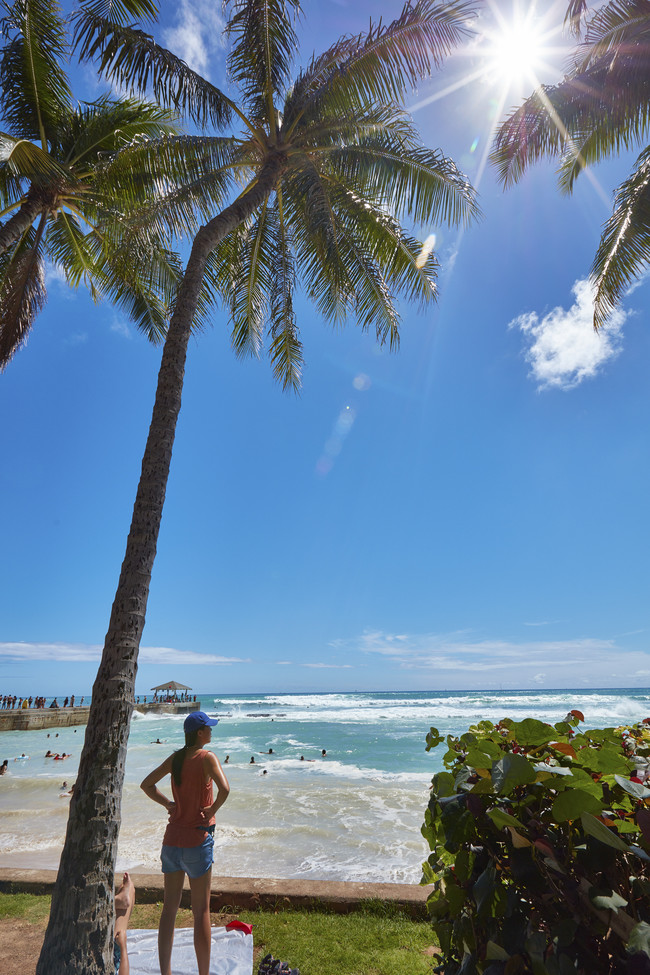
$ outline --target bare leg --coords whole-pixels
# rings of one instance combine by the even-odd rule
[[[191,891],[191,903],[194,920],[194,943],[197,960],[199,975],[209,975],[211,944],[210,903],[211,880],[212,868],[210,867],[201,877],[189,879]]]
[[[171,975],[171,958],[174,936],[174,929],[176,917],[181,900],[185,875],[183,870],[164,874],[164,902],[159,924],[158,942],[159,960],[161,975]]]
[[[114,938],[121,950],[120,975],[129,975],[130,970],[127,949],[127,939],[126,934],[131,914],[135,901],[135,889],[129,874],[125,872],[123,878],[123,882],[116,892],[115,897],[115,921]]]

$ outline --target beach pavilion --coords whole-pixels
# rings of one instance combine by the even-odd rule
[[[157,693],[162,692],[166,692],[170,697],[173,691],[173,697],[177,698],[178,691],[189,691],[193,689],[186,685],[184,685],[175,681],[169,681],[165,683],[151,688],[151,690]]]

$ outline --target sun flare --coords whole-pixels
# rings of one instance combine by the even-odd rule
[[[491,38],[490,55],[494,71],[506,80],[513,82],[534,79],[544,55],[544,41],[541,33],[526,22],[503,28]]]

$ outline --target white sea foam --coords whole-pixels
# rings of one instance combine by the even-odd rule
[[[431,724],[445,733],[459,734],[481,719],[537,717],[554,724],[573,707],[584,711],[587,725],[614,725],[650,715],[650,695],[647,691],[553,692],[520,693],[507,691],[440,694],[288,694],[206,697],[197,706],[221,718],[210,746],[223,760],[228,753],[231,761],[224,768],[232,789],[227,804],[219,811],[216,837],[215,872],[233,876],[302,877],[351,880],[418,882],[421,863],[428,853],[420,832],[431,775],[440,768],[444,746],[427,754],[423,741]],[[6,732],[0,738],[5,755],[30,754],[30,761],[10,763],[10,772],[0,780],[0,866],[56,866],[65,831],[68,801],[58,798],[62,781],[74,782],[83,740],[83,729],[63,728],[58,732]],[[140,779],[183,743],[183,715],[135,715],[131,728],[123,794],[118,869],[141,867],[157,872],[166,816],[162,807],[152,804],[139,788]],[[46,749],[71,752],[71,759],[55,763],[43,757]],[[166,739],[165,746],[151,743],[154,738]]]

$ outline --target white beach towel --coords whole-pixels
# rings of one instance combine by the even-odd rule
[[[253,963],[253,936],[237,930],[228,931],[223,927],[211,928],[212,940],[210,975],[252,975]],[[128,953],[131,975],[159,975],[160,970],[158,961],[157,930],[139,929],[132,929],[127,932]],[[193,942],[193,930],[189,928],[177,928],[175,932],[172,960],[172,975],[196,975],[197,965]]]

